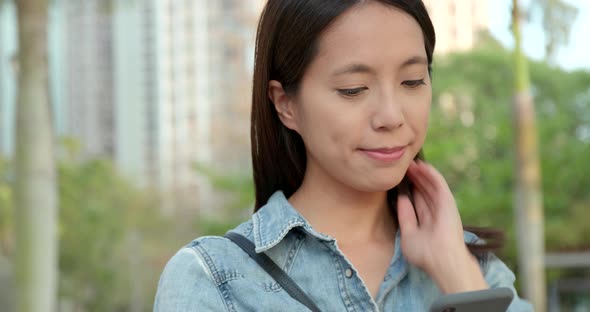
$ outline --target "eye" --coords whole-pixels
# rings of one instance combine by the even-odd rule
[[[355,97],[361,94],[364,91],[369,89],[366,87],[357,87],[359,88],[345,89],[337,89],[338,93],[343,96],[348,97]]]
[[[418,80],[407,80],[402,82],[402,86],[403,85],[409,88],[416,88],[422,85],[424,85],[426,84],[423,78]]]

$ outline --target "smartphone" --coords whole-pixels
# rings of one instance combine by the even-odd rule
[[[513,291],[508,288],[496,288],[494,289],[490,289],[477,291],[457,293],[441,296],[435,301],[431,307],[430,312],[505,312],[508,308],[513,298]]]

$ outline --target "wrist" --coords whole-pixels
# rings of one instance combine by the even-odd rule
[[[435,282],[443,294],[473,291],[485,289],[489,288],[486,282],[477,260],[466,248],[465,253],[463,252],[456,256],[448,259],[445,263],[440,263],[437,268],[430,273],[427,272]]]

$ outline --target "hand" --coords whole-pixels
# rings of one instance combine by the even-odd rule
[[[401,233],[401,245],[402,253],[409,262],[425,271],[437,284],[443,293],[470,291],[488,288],[475,257],[471,255],[464,242],[462,222],[453,196],[444,178],[434,167],[422,161],[411,162],[407,174],[414,186],[413,192],[414,206],[406,195],[399,195],[397,210]]]

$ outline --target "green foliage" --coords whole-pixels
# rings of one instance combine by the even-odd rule
[[[506,230],[509,243],[504,258],[514,266],[515,258],[513,220],[513,175],[512,90],[513,81],[511,53],[500,49],[479,49],[467,53],[453,54],[439,60],[434,68],[433,85],[433,105],[429,135],[425,148],[426,157],[440,169],[447,179],[457,200],[465,224],[498,227]],[[590,72],[567,72],[544,63],[530,62],[531,80],[536,109],[542,170],[543,190],[546,224],[546,245],[548,250],[590,248],[587,222],[590,218],[590,192],[586,189],[590,182],[590,167],[585,163],[590,157],[590,134],[587,129],[590,125]]]
[[[153,299],[158,277],[163,264],[160,259],[164,253],[167,260],[171,255],[168,250],[172,244],[177,248],[180,244],[161,232],[172,227],[168,220],[163,219],[158,210],[158,200],[146,191],[141,191],[121,177],[111,162],[104,160],[93,160],[82,164],[72,160],[59,166],[60,180],[60,267],[62,296],[73,301],[85,311],[108,311],[129,309],[131,291],[135,286],[143,296],[142,306],[150,305]]]
[[[9,163],[8,161],[0,157],[0,257],[4,256],[8,256],[12,254],[13,230],[13,197],[12,186],[9,179],[11,173]]]
[[[162,218],[158,210],[158,200],[151,195],[153,192],[141,191],[121,177],[110,161],[102,160],[94,160],[87,162],[76,161],[76,153],[68,153],[59,164],[59,240],[60,298],[72,304],[75,310],[86,311],[105,311],[130,310],[132,288],[138,288],[142,302],[134,303],[144,307],[151,307],[159,275],[166,261],[186,239],[179,239],[172,233],[162,230],[173,228],[170,220]],[[9,179],[11,170],[8,161],[0,159],[0,256],[11,258],[11,247],[14,243],[12,222],[13,212],[11,184]],[[73,146],[66,144],[64,148]]]
[[[230,229],[233,228],[243,221],[248,214],[253,210],[252,206],[254,202],[254,186],[251,174],[237,173],[223,173],[202,164],[194,164],[195,173],[205,176],[216,191],[224,193],[226,199],[229,198],[229,202],[220,208],[221,212],[214,216],[202,216],[196,219],[195,227],[201,235],[222,235]]]
[[[211,184],[214,189],[230,193],[233,197],[233,201],[227,206],[232,210],[241,209],[253,205],[254,199],[254,187],[252,177],[252,175],[248,173],[234,173],[232,174],[222,173],[207,166],[202,164],[195,164],[194,167],[195,172],[205,176]]]
[[[59,181],[60,197],[60,269],[63,276],[62,289],[63,295],[80,303],[90,310],[103,310],[122,299],[116,297],[125,291],[125,274],[117,274],[117,268],[122,261],[120,250],[123,241],[125,228],[125,210],[128,206],[129,200],[126,196],[129,192],[128,188],[116,174],[111,165],[105,161],[93,161],[83,164],[61,164]]]

